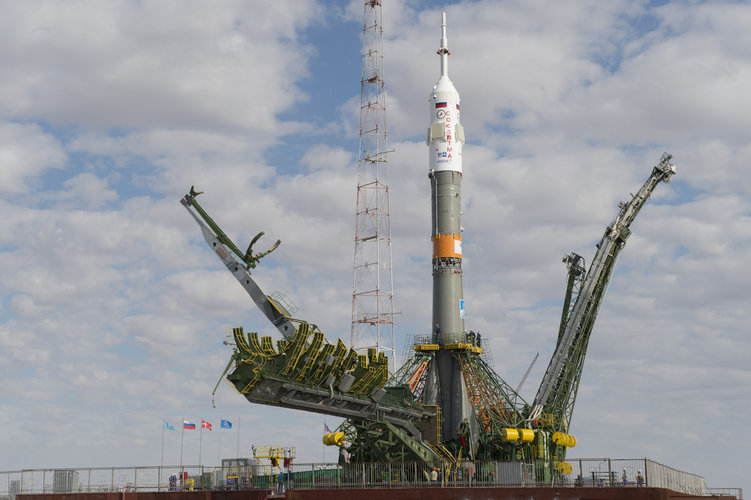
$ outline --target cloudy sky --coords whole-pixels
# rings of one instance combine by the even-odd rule
[[[275,333],[204,243],[198,228],[178,202],[193,184],[206,192],[201,202],[240,247],[261,229],[268,234],[261,244],[283,243],[254,273],[267,292],[284,291],[300,309],[298,316],[318,324],[331,339],[349,339],[363,3],[311,1],[0,0],[0,378],[0,470],[51,467],[159,465],[163,418],[179,429],[183,418],[212,421],[216,430],[203,434],[201,462],[213,466],[221,456],[247,455],[251,443],[296,446],[299,461],[335,460],[335,451],[321,449],[322,416],[250,405],[226,383],[221,385],[213,408],[211,393],[231,353],[223,343],[228,326]],[[537,351],[541,355],[521,393],[532,400],[554,345],[566,279],[562,256],[574,250],[590,261],[597,242],[622,201],[638,189],[665,150],[673,154],[679,171],[670,185],[659,185],[632,228],[590,342],[572,429],[580,444],[569,453],[577,457],[649,458],[705,477],[710,487],[747,487],[751,400],[750,284],[751,212],[748,132],[751,128],[751,6],[741,1],[495,0],[445,3],[387,0],[383,8],[390,154],[398,360],[407,336],[429,332],[431,310],[429,191],[425,137],[428,92],[439,76],[440,10],[449,16],[450,75],[461,95],[467,143],[464,160],[464,280],[468,328],[482,331],[500,375],[515,387]],[[180,431],[165,435],[164,463],[180,461]],[[187,432],[184,444],[184,463],[199,463],[199,434]],[[236,423],[232,430],[216,436],[221,417]]]

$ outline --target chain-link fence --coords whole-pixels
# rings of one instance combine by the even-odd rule
[[[710,491],[701,476],[680,471],[647,459],[570,459],[564,464],[545,461],[532,462],[464,461],[460,463],[417,463],[293,464],[281,474],[282,487],[296,489],[422,487],[503,487],[545,486],[594,487],[658,487],[695,495],[708,495]],[[276,488],[280,482],[278,470],[246,459],[242,465],[218,467],[196,466],[104,467],[69,469],[35,469],[0,472],[0,500],[22,494],[130,491],[153,491]]]

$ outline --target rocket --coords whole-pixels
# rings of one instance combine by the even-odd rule
[[[462,149],[465,141],[464,130],[461,124],[460,96],[448,75],[448,58],[450,54],[446,34],[446,13],[442,14],[442,33],[439,51],[441,72],[440,77],[430,93],[428,106],[430,119],[426,140],[429,151],[429,176],[431,188],[432,241],[433,245],[432,266],[433,288],[432,322],[433,342],[439,346],[429,373],[424,396],[425,402],[441,406],[441,432],[444,442],[457,438],[457,428],[465,422],[469,425],[473,439],[477,434],[477,421],[469,401],[460,362],[451,352],[466,344],[462,274],[462,236],[461,213]]]
[[[462,171],[462,149],[464,141],[464,131],[460,121],[460,96],[448,76],[448,58],[450,52],[447,46],[446,29],[446,14],[443,12],[441,46],[438,51],[441,63],[441,76],[431,91],[429,99],[430,124],[426,139],[429,149],[429,176],[431,184],[432,239],[433,245],[432,265],[433,269],[433,332],[438,326],[439,332],[437,341],[440,345],[464,341],[464,307],[462,283],[461,189]]]

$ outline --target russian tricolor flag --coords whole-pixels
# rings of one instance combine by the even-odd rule
[[[436,102],[435,107],[438,108],[446,108],[447,106],[447,102]]]
[[[190,421],[184,420],[184,427],[182,428],[186,429],[195,430],[196,426],[196,424],[195,423]]]

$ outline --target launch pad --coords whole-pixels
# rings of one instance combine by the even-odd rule
[[[341,341],[329,343],[317,325],[295,318],[282,302],[266,294],[250,273],[279,243],[267,251],[254,254],[253,247],[262,233],[253,239],[246,252],[241,252],[197,202],[194,188],[181,201],[203,232],[204,239],[283,337],[277,340],[235,327],[229,342],[234,350],[223,374],[249,402],[329,414],[347,419],[337,431],[324,436],[324,442],[346,450],[352,462],[381,462],[460,463],[467,460],[497,460],[529,464],[535,483],[557,484],[574,470],[565,460],[568,450],[578,442],[569,432],[588,342],[619,254],[630,235],[631,224],[657,185],[669,182],[676,171],[670,154],[664,153],[642,186],[628,202],[621,203],[617,215],[605,230],[588,270],[582,257],[573,253],[564,257],[568,278],[556,346],[534,400],[528,403],[483,360],[481,336],[465,329],[462,269],[461,185],[464,173],[462,156],[465,134],[461,121],[461,97],[448,76],[448,46],[444,13],[439,50],[440,77],[428,97],[429,122],[426,137],[431,195],[431,222],[433,294],[430,334],[414,346],[411,358],[391,377],[387,356],[373,347],[364,355]]]

